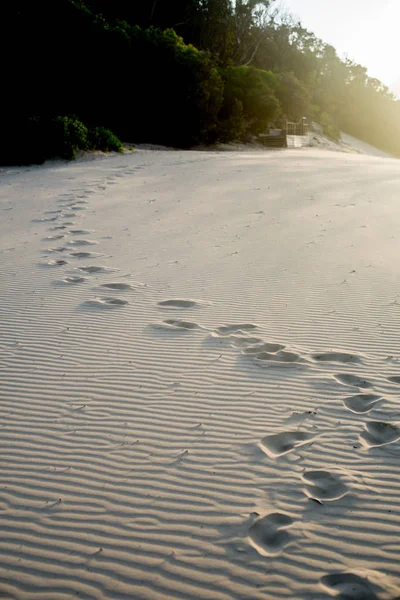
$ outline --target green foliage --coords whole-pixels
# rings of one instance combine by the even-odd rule
[[[88,140],[89,148],[94,149],[101,150],[106,152],[110,151],[121,152],[123,148],[123,144],[110,130],[103,127],[96,127],[90,130],[89,129]]]
[[[185,147],[212,138],[216,128],[218,113],[222,99],[223,83],[209,53],[200,51],[193,46],[185,44],[182,39],[171,29],[163,31],[153,28],[142,30],[138,27],[127,27],[130,36],[132,61],[137,56],[145,57],[142,63],[137,64],[135,75],[136,84],[140,92],[135,99],[134,113],[129,106],[129,115],[125,115],[123,126],[125,130],[135,136],[137,141],[149,141]],[[127,117],[132,123],[127,125]]]
[[[306,85],[298,80],[293,73],[283,73],[278,76],[278,83],[276,89],[276,94],[281,106],[283,114],[291,121],[298,121],[308,113],[311,99],[309,90],[307,89]]]
[[[49,156],[58,157],[71,160],[75,158],[78,149],[84,150],[88,148],[89,144],[88,139],[88,129],[82,122],[78,120],[76,116],[70,117],[64,117],[58,116],[50,122],[49,133]]]
[[[90,130],[75,116],[60,116],[53,118],[34,116],[7,124],[3,129],[2,144],[0,148],[0,163],[5,164],[42,164],[46,159],[59,158],[70,160],[76,159],[77,150],[99,149],[105,151],[113,150],[122,151],[122,144],[112,132],[102,127],[98,127]]]
[[[217,135],[218,140],[222,142],[238,141],[243,139],[245,135],[245,126],[242,101],[234,97],[230,98],[226,95],[224,98],[224,102],[222,108],[221,107],[220,120]]]
[[[3,66],[2,77],[4,85],[1,163],[40,162],[49,156],[74,157],[78,148],[85,149],[94,144],[116,149],[121,144],[104,130],[94,133],[101,123],[124,141],[151,142],[182,147],[222,140],[243,139],[264,131],[274,117],[284,114],[292,121],[307,116],[321,123],[328,136],[337,139],[341,129],[400,156],[400,105],[378,80],[369,78],[365,68],[348,60],[341,60],[332,46],[326,44],[290,17],[274,14],[275,0],[176,0],[172,2],[148,0],[83,0],[66,0],[34,2],[15,0],[0,9],[3,24],[0,45],[1,54],[8,57]],[[47,55],[57,56],[57,65],[49,77]],[[71,48],[80,48],[76,60],[71,60]],[[19,53],[9,53],[18,38]],[[22,63],[18,55],[28,57]],[[62,116],[76,114],[80,118]]]
[[[266,130],[269,121],[275,117],[279,108],[279,103],[275,95],[275,89],[277,82],[276,76],[272,73],[249,67],[229,67],[220,71],[224,81],[224,97],[220,115],[222,135],[226,141],[231,134],[231,139],[238,137],[242,138],[248,134],[256,135]]]
[[[30,4],[17,0],[9,22],[11,40],[17,33],[21,43],[20,52],[30,57],[30,61],[18,62],[12,57],[4,70],[8,93],[4,108],[11,122],[20,124],[22,136],[27,122],[34,114],[42,123],[54,120],[60,115],[77,114],[84,124],[95,127],[101,124],[125,141],[152,142],[175,146],[188,147],[196,143],[211,141],[216,138],[217,118],[222,100],[223,84],[211,54],[186,43],[171,29],[163,30],[153,27],[145,29],[122,22],[109,23],[79,3],[61,0],[57,4],[57,12],[51,3]],[[78,147],[87,148],[70,120],[56,120],[46,138],[58,156],[73,158]],[[50,51],[57,56],[57,66],[50,78],[42,58]],[[20,98],[26,96],[26,90],[30,90],[25,114],[20,112]],[[80,50],[76,61],[71,60],[71,42]],[[102,145],[116,147],[116,142],[102,136]],[[126,79],[134,85],[134,93],[126,93]],[[40,65],[34,72],[31,68],[31,62]],[[7,40],[0,38],[0,44],[7,48]],[[12,155],[19,155],[17,146]],[[101,60],[94,60],[93,56],[101,56]],[[53,26],[47,26],[50,18]]]

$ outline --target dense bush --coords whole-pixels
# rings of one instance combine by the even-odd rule
[[[115,130],[119,133],[122,129],[125,134],[139,141],[149,141],[185,147],[213,137],[216,128],[218,112],[221,104],[223,85],[221,78],[208,52],[201,52],[192,46],[184,44],[183,40],[172,30],[163,31],[152,28],[145,30],[135,27],[126,27],[125,31],[130,36],[130,52],[132,64],[135,64],[135,87],[139,91],[127,106],[123,122],[115,125]],[[137,61],[138,55],[144,59]]]
[[[231,67],[220,70],[224,83],[224,93],[223,102],[219,116],[220,122],[220,137],[225,140],[239,138],[243,139],[249,134],[255,135],[266,130],[269,122],[275,117],[279,109],[279,103],[275,95],[275,90],[277,83],[277,78],[273,73],[250,67]]]
[[[110,130],[103,127],[96,127],[88,131],[88,144],[91,149],[95,149],[105,151],[112,151],[121,152],[123,147],[121,141]]]
[[[4,111],[11,122],[20,126],[23,139],[27,120],[34,116],[39,118],[40,122],[62,115],[75,114],[91,128],[103,125],[125,141],[144,141],[184,147],[200,142],[215,139],[218,114],[222,100],[223,83],[210,54],[185,43],[173,30],[145,29],[122,22],[109,24],[100,16],[93,15],[85,6],[66,0],[57,2],[25,3],[17,0],[15,9],[11,6],[7,24],[11,39],[0,38],[5,53],[16,35],[19,41],[19,54],[27,58],[20,63],[12,54],[5,70],[7,89]],[[58,122],[59,129],[64,129],[65,145],[57,146],[59,155],[74,155],[74,132],[69,124]],[[42,58],[48,56],[49,50],[57,59],[50,77],[48,62]],[[101,145],[116,147],[115,142],[102,132]],[[27,98],[25,115],[20,113],[21,98]],[[54,142],[60,137],[57,129]],[[19,154],[16,147],[13,156]]]
[[[331,137],[338,137],[340,128],[399,155],[400,105],[379,81],[368,77],[366,69],[346,59],[342,60],[332,46],[324,43],[297,22],[266,16],[273,2],[178,0],[173,2],[118,0],[41,0],[37,2],[15,0],[0,7],[0,53],[8,59],[1,64],[3,85],[1,163],[41,161],[50,154],[73,158],[77,148],[91,146],[93,135],[103,148],[117,148],[118,144],[108,132],[89,133],[101,124],[125,141],[150,142],[185,147],[201,142],[238,139],[244,140],[265,130],[269,121],[283,113],[292,121],[307,115],[320,122]],[[68,116],[58,120],[59,115],[75,115],[90,128],[88,133]],[[184,41],[171,27],[184,35]],[[19,52],[13,51],[16,39]],[[50,57],[54,63],[50,70]]]
[[[47,125],[46,120],[44,120],[44,132],[46,135],[46,128],[48,135],[48,143],[47,145],[49,157],[58,157],[68,159],[75,159],[76,153],[78,149],[85,150],[89,148],[88,133],[88,128],[80,121],[75,116],[71,117],[64,117],[58,116]]]
[[[280,103],[283,114],[291,121],[299,121],[302,117],[306,116],[309,110],[311,100],[310,93],[305,85],[297,79],[293,73],[280,73],[277,77],[276,95]]]
[[[229,98],[225,94],[223,105],[219,116],[220,118],[217,134],[217,138],[219,142],[241,141],[245,136],[246,129],[245,126],[245,122],[243,112],[243,103],[236,98]]]
[[[46,159],[61,158],[69,160],[74,159],[78,150],[98,149],[105,151],[121,151],[122,143],[112,132],[102,127],[98,127],[90,130],[75,116],[61,116],[50,118],[34,116],[9,123],[4,126],[2,132],[2,143],[0,149],[0,164],[42,164]]]

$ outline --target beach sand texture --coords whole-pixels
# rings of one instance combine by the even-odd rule
[[[391,159],[305,149],[270,152],[182,152],[146,151],[91,161],[2,170],[0,194],[0,598],[19,600],[231,600],[322,600],[333,598],[360,600],[394,600],[400,598],[400,279],[398,263],[400,248],[400,162]]]

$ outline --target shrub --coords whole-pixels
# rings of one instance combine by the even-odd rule
[[[282,73],[277,76],[278,82],[276,93],[277,97],[280,102],[282,110],[289,120],[297,121],[309,113],[311,100],[310,94],[306,86],[295,77],[293,73]]]
[[[222,142],[226,142],[240,140],[244,137],[245,131],[245,127],[242,102],[236,98],[227,99],[227,97],[224,102],[224,106],[220,114],[220,119],[221,119],[218,131],[218,139]]]
[[[124,136],[135,136],[136,141],[147,141],[183,147],[187,147],[199,142],[210,140],[215,134],[218,113],[221,105],[223,86],[222,80],[209,53],[201,51],[190,45],[186,45],[180,37],[172,30],[161,31],[155,28],[143,30],[138,27],[127,27],[131,42],[130,54],[135,86],[140,92],[126,102],[122,121],[118,123],[117,133],[124,132]]]
[[[18,0],[7,23],[8,37],[0,38],[5,51],[18,38],[20,45],[20,54],[30,58],[20,62],[15,54],[4,66],[7,91],[3,114],[14,113],[14,124],[19,121],[18,131],[24,132],[27,128],[27,118],[33,115],[46,119],[53,150],[59,157],[72,158],[80,147],[86,148],[74,118],[63,115],[79,115],[79,119],[94,126],[103,125],[125,141],[143,141],[185,147],[214,138],[217,127],[217,117],[222,101],[223,82],[210,54],[185,43],[173,30],[145,29],[121,21],[110,23],[84,6],[82,0],[65,0],[35,3]],[[48,55],[49,49],[57,59],[57,67],[50,76],[42,57]],[[71,61],[71,46],[79,48],[79,60]],[[18,106],[22,97],[26,98],[26,111],[24,115]],[[109,146],[109,139],[101,134],[101,143]],[[50,121],[59,115],[64,116],[50,125]],[[101,60],[93,60],[93,55],[101,55]],[[127,86],[135,92],[124,93]]]
[[[71,160],[75,158],[78,149],[84,150],[89,148],[88,135],[88,128],[74,116],[70,117],[59,116],[51,121],[50,128],[50,137],[48,145],[48,157],[58,157]]]
[[[78,150],[100,149],[106,151],[112,150],[121,151],[123,146],[119,139],[109,130],[103,127],[96,127],[90,130],[76,116],[58,116],[54,118],[31,116],[17,119],[9,118],[2,128],[2,144],[0,148],[0,164],[41,164],[47,159],[55,158],[74,159]]]
[[[85,125],[75,117],[59,116],[54,118],[39,116],[11,116],[3,128],[2,135],[2,147],[0,151],[0,163],[5,164],[40,164],[50,158],[60,158],[71,159],[75,158],[77,149],[84,149],[88,148],[87,137],[88,131]]]
[[[251,67],[241,66],[243,67],[229,67],[220,71],[224,82],[224,93],[223,102],[219,117],[221,134],[226,138],[234,139],[239,134],[241,138],[249,134],[256,135],[266,130],[268,124],[275,116],[279,108],[279,103],[275,95],[275,89],[277,82],[276,76],[272,73]]]
[[[113,134],[110,130],[103,127],[96,127],[89,130],[89,134],[88,139],[90,148],[104,151],[108,152],[109,151],[121,152],[123,148],[123,145],[116,135]]]

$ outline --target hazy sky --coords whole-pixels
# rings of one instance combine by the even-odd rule
[[[339,55],[347,54],[349,58],[368,68],[370,76],[379,78],[386,84],[390,86],[400,77],[399,50],[400,28],[400,0],[281,0],[282,5],[287,8],[289,12],[300,18],[303,24],[326,42],[336,47]]]

